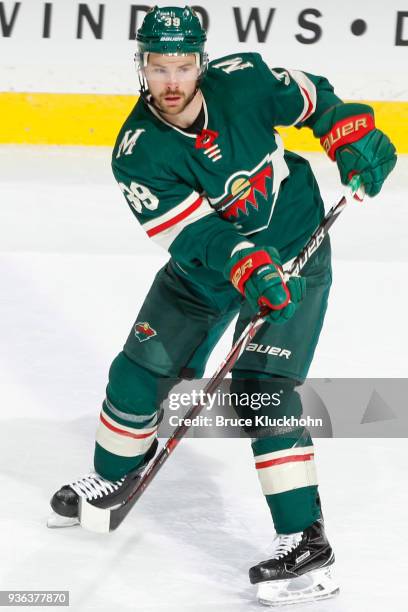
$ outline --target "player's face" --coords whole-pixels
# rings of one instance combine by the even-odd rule
[[[176,56],[170,56],[153,53],[150,52],[147,64],[144,70],[150,92],[154,100],[155,104],[163,113],[175,115],[183,111],[195,90],[199,72],[196,63],[196,59],[194,55]]]

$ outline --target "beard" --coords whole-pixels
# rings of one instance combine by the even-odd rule
[[[175,115],[181,113],[193,99],[196,92],[191,95],[188,98],[185,93],[175,90],[177,91],[167,91],[159,96],[153,98],[155,105],[161,112],[170,115]],[[168,103],[165,99],[167,97],[172,97],[172,96],[181,98],[176,102],[178,103],[172,105]]]

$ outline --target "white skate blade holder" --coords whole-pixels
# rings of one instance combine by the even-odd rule
[[[277,580],[262,582],[258,584],[257,598],[260,603],[270,606],[284,606],[330,598],[338,594],[339,590],[338,584],[332,579],[330,567],[324,567],[295,578],[287,580]]]
[[[82,527],[89,531],[97,533],[110,533],[110,518],[111,514],[110,509],[104,509],[96,507],[83,498],[79,498],[79,520],[81,527]]]

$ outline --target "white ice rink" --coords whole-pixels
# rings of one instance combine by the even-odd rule
[[[110,363],[122,347],[155,271],[166,261],[166,254],[150,242],[132,215],[110,172],[110,149],[1,146],[0,151],[0,335],[1,399],[0,422],[0,590],[70,590],[71,610],[117,610],[197,612],[254,612],[260,609],[246,575],[249,567],[267,557],[273,534],[272,523],[258,483],[249,446],[245,440],[184,440],[118,531],[103,537],[79,529],[49,530],[45,527],[49,498],[60,485],[85,473],[91,466],[96,425]],[[408,377],[407,357],[408,237],[408,158],[400,161],[380,197],[349,208],[333,227],[334,281],[326,322],[310,374],[317,377]],[[363,438],[315,440],[319,478],[327,531],[337,557],[336,574],[342,588],[340,598],[301,608],[321,612],[402,612],[407,606],[407,439]],[[341,193],[335,167],[321,155],[309,155],[329,207]],[[217,345],[206,373],[211,374],[228,350],[230,333]],[[381,423],[373,424],[372,434],[381,436]]]

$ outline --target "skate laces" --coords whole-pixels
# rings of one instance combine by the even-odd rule
[[[303,532],[297,532],[299,533],[287,534],[281,534],[276,536],[275,541],[274,558],[278,559],[285,556],[295,548],[301,542]]]
[[[91,473],[82,478],[69,484],[70,487],[81,497],[88,499],[95,499],[99,497],[102,497],[119,489],[125,478],[119,480],[114,482],[105,479],[95,473]]]

